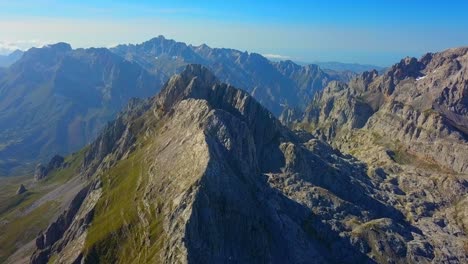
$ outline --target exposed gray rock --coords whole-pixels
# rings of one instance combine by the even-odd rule
[[[49,162],[46,167],[45,165],[39,164],[36,167],[34,174],[34,178],[37,182],[45,178],[51,171],[62,168],[63,167],[67,165],[63,162],[65,161],[63,157],[58,155],[55,155]]]
[[[38,181],[44,178],[47,174],[47,169],[42,164],[38,164],[35,169],[34,176],[35,180]]]
[[[468,141],[466,125],[468,121],[468,79],[468,48],[456,48],[433,54],[427,54],[418,60],[414,58],[406,58],[379,76],[376,71],[364,73],[346,84],[332,83],[316,96],[304,115],[303,120],[292,125],[310,131],[318,137],[324,139],[342,151],[353,155],[368,166],[368,174],[375,185],[374,189],[388,204],[402,212],[407,220],[422,233],[413,232],[414,241],[406,242],[407,253],[415,262],[450,263],[467,262],[466,246],[468,242],[466,226],[467,209],[462,207],[467,199],[468,187]],[[374,249],[380,251],[386,246],[380,246]]]
[[[332,82],[322,92],[317,95],[306,111],[301,127],[311,131],[330,141],[342,132],[344,136],[349,130],[363,128],[372,132],[399,140],[403,144],[411,151],[423,158],[434,160],[442,166],[461,173],[468,173],[468,143],[468,101],[467,96],[468,48],[457,48],[434,54],[427,54],[419,60],[412,58],[406,58],[393,66],[380,77],[376,71],[363,73],[348,84]]]
[[[57,243],[61,239],[68,228],[69,228],[82,204],[87,195],[89,189],[90,188],[86,187],[79,192],[71,202],[68,208],[52,223],[48,227],[44,232],[37,237],[36,242],[36,249],[31,258],[31,264],[38,264],[47,263],[50,257],[53,245]]]
[[[22,194],[26,192],[27,192],[27,190],[23,184],[21,184],[18,189],[16,193],[18,195]]]

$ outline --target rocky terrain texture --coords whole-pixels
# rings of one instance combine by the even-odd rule
[[[68,44],[59,43],[41,48],[33,48],[23,54],[21,58],[7,69],[0,81],[0,176],[23,173],[33,171],[37,162],[46,162],[56,154],[64,155],[80,149],[94,138],[107,122],[114,119],[116,114],[125,106],[130,98],[151,96],[161,87],[156,85],[162,82],[137,64],[125,60],[106,49],[72,49]]]
[[[445,167],[460,173],[468,173],[468,76],[468,48],[457,48],[434,54],[426,54],[419,60],[407,57],[380,76],[376,71],[366,72],[346,84],[333,82],[320,93],[316,97],[307,109],[302,125],[310,130],[314,130],[325,139],[333,140],[341,134],[345,135],[353,129],[362,129],[390,138],[397,140],[410,152],[414,153],[425,159],[434,161]]]
[[[454,48],[443,52],[424,55],[421,59],[405,58],[380,75],[376,71],[366,72],[346,84],[337,82],[330,83],[321,93],[317,94],[300,121],[284,118],[292,126],[312,132],[317,137],[327,141],[345,153],[351,154],[368,165],[368,172],[379,180],[376,185],[385,190],[392,201],[393,205],[402,212],[407,220],[431,238],[435,263],[466,263],[468,252],[467,244],[468,186],[468,48]]]
[[[463,227],[466,223],[465,200],[436,217],[438,205],[454,201],[466,194],[466,184],[456,178],[427,180],[434,184],[423,189],[415,188],[416,181],[402,181],[387,172],[387,167],[371,167],[350,155],[344,154],[307,132],[293,132],[281,124],[274,116],[247,93],[219,81],[208,69],[198,65],[189,65],[183,72],[171,78],[159,94],[149,100],[135,101],[113,122],[109,123],[97,139],[88,147],[66,161],[74,165],[57,171],[76,172],[66,183],[79,180],[81,186],[67,202],[67,206],[35,240],[29,262],[34,263],[326,263],[461,263],[466,260],[466,238]],[[15,253],[7,261],[19,263],[23,254]],[[415,169],[415,177],[425,177],[420,172]],[[446,190],[450,190],[450,195],[438,196]],[[31,252],[20,248],[18,252]]]

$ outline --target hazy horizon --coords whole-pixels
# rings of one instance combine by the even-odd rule
[[[89,1],[77,1],[31,0],[11,2],[0,0],[1,7],[0,12],[0,54],[7,54],[16,49],[26,49],[56,42],[68,42],[75,48],[98,47],[110,47],[119,44],[140,43],[159,35],[192,45],[206,44],[216,48],[230,48],[263,54],[272,59],[289,59],[301,62],[336,62],[370,64],[380,66],[388,66],[407,56],[419,57],[427,52],[441,51],[448,48],[468,45],[468,18],[462,14],[468,5],[462,1],[455,1],[451,6],[445,5],[440,1],[395,1],[384,3],[377,3],[373,1],[313,1],[299,1],[292,5],[275,1],[265,1],[225,3],[174,1],[167,3],[160,1],[142,1],[135,3],[128,1],[100,1],[96,3]]]

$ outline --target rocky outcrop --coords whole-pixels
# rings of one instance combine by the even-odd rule
[[[75,197],[71,202],[68,208],[59,216],[57,220],[50,224],[47,229],[36,238],[36,249],[31,258],[30,263],[34,264],[38,264],[47,263],[53,250],[53,246],[57,244],[57,241],[61,240],[65,233],[72,223],[85,198],[87,195],[89,189],[88,187],[81,190]]]
[[[43,179],[47,174],[46,166],[45,168],[42,164],[38,164],[35,169],[34,175],[34,179],[37,181],[39,181]]]
[[[20,195],[26,192],[27,192],[27,190],[23,184],[21,184],[16,192],[17,195]]]
[[[46,167],[45,165],[39,164],[36,167],[34,174],[34,180],[39,181],[45,178],[51,171],[62,168],[66,166],[64,157],[63,157],[59,155],[55,155],[49,162]]]

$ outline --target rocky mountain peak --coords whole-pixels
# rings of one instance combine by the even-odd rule
[[[213,82],[217,81],[217,79],[211,71],[206,67],[202,65],[198,64],[190,64],[185,67],[185,68],[179,75],[183,78],[189,79],[196,78],[200,78],[207,81],[208,82]]]
[[[45,46],[46,48],[51,49],[57,52],[64,52],[71,51],[72,49],[71,45],[67,43],[63,42],[57,42],[59,43],[52,44]]]
[[[25,52],[24,52],[23,56],[12,65],[12,72],[21,71],[23,68],[32,70],[34,72],[38,72],[45,68],[47,68],[55,65],[65,54],[69,53],[72,49],[70,45],[66,43],[61,42],[54,44],[48,45],[41,48],[32,48]]]
[[[373,69],[375,70],[370,71],[366,71],[361,74],[360,77],[366,85],[370,83],[379,75],[377,70]]]
[[[188,64],[181,73],[172,77],[161,91],[156,100],[157,104],[163,107],[163,109],[169,109],[178,102],[189,97],[195,97],[206,98],[208,90],[213,85],[218,82],[217,78],[204,66],[196,64]]]
[[[407,77],[411,77],[416,78],[422,76],[421,71],[424,67],[424,65],[414,57],[407,57],[403,59],[399,62],[399,63],[392,66],[390,70],[387,71],[386,75],[391,76],[398,80],[402,80]]]
[[[432,60],[434,54],[432,53],[427,53],[425,54],[421,57],[419,61],[423,64],[426,65]]]
[[[24,51],[17,49],[16,50],[9,54],[8,56],[18,57],[23,55],[22,54],[24,53]]]

